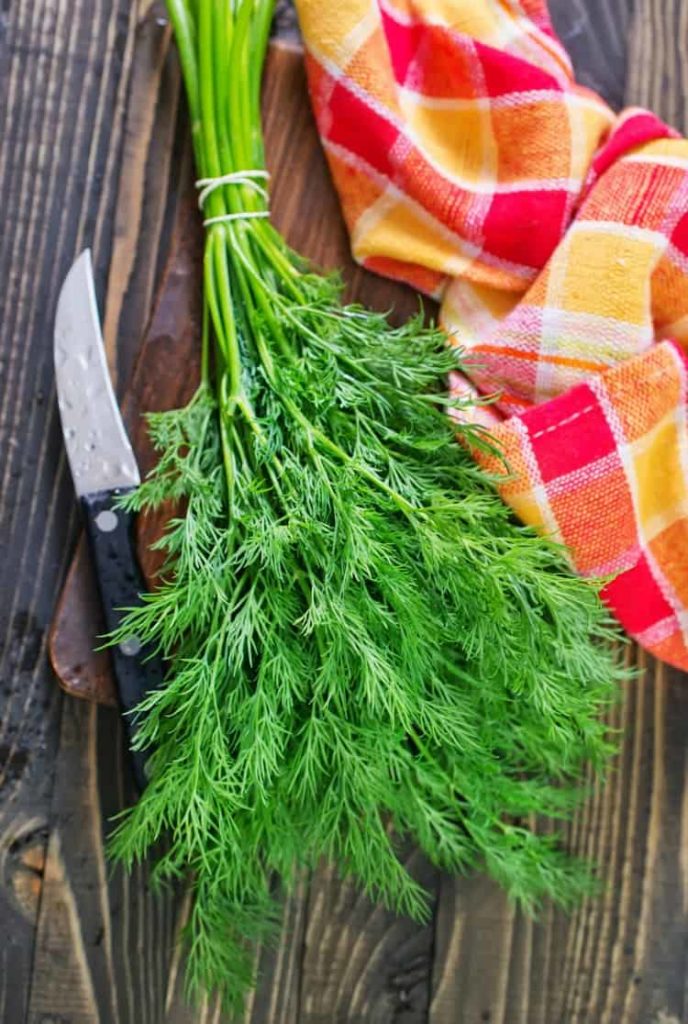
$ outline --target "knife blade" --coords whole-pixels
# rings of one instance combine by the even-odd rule
[[[80,501],[108,634],[119,628],[124,610],[139,605],[146,588],[135,552],[133,516],[119,507],[119,497],[140,485],[140,474],[113,390],[107,364],[98,311],[90,250],[86,250],[78,257],[65,278],[57,304],[54,335],[54,357],[57,394],[65,446],[76,492]],[[136,707],[148,692],[162,683],[164,672],[162,660],[133,635],[109,650],[130,748],[137,731]],[[130,751],[135,780],[140,791],[146,786],[147,751]]]

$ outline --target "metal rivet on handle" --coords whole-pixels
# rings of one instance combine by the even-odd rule
[[[140,640],[137,636],[130,636],[119,644],[119,648],[122,654],[129,657],[133,657],[139,654],[142,648],[142,644]]]
[[[117,528],[118,520],[116,513],[110,510],[103,510],[96,516],[95,521],[96,525],[101,532],[108,533],[112,532]]]

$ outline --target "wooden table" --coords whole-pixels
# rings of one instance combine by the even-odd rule
[[[0,662],[0,1020],[5,1024],[216,1024],[222,1018],[212,1004],[190,1011],[180,995],[180,969],[173,942],[184,903],[150,894],[144,869],[127,878],[105,865],[102,824],[123,802],[117,715],[60,696],[46,659],[46,632],[77,529],[74,499],[62,447],[53,387],[51,334],[57,291],[73,256],[87,243],[94,249],[99,294],[107,294],[105,332],[113,373],[126,382],[166,252],[188,150],[177,66],[163,4],[157,0],[5,0],[0,6],[0,359],[1,543]],[[244,1018],[252,1024],[671,1024],[688,1020],[688,685],[678,674],[639,657],[643,673],[615,718],[626,740],[607,788],[597,789],[570,829],[569,845],[600,860],[609,884],[605,896],[567,919],[550,909],[536,925],[510,909],[500,891],[482,878],[454,881],[416,865],[437,896],[434,920],[424,929],[382,912],[323,869],[286,903],[284,933],[278,949],[262,953],[262,982]],[[688,0],[552,0],[553,15],[585,82],[601,90],[612,103],[644,103],[688,131]],[[286,3],[278,25],[281,35],[293,34],[295,24]]]

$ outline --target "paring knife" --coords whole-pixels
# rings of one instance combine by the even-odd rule
[[[140,485],[139,469],[122,421],[108,371],[95,292],[90,249],[84,251],[72,266],[62,286],[57,307],[54,340],[54,357],[58,400],[65,445],[77,496],[80,500],[96,574],[108,634],[119,627],[125,609],[138,605],[146,588],[135,552],[132,515],[117,507],[117,498]],[[164,663],[132,635],[110,650],[120,703],[131,744],[136,731],[136,719],[131,713],[148,691],[162,684]],[[140,790],[146,786],[145,751],[131,752],[135,779]]]

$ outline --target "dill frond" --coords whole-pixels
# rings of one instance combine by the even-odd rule
[[[421,920],[428,912],[427,897],[398,860],[399,845],[411,839],[438,868],[449,871],[487,870],[529,911],[551,898],[569,906],[594,887],[593,869],[567,856],[555,836],[537,834],[528,824],[534,814],[566,819],[581,797],[584,765],[602,770],[611,750],[602,717],[622,674],[613,654],[614,631],[594,584],[572,576],[559,547],[516,525],[456,434],[472,443],[475,431],[450,420],[442,381],[461,364],[461,354],[418,318],[394,328],[378,313],[341,303],[339,282],[310,271],[265,218],[212,223],[206,234],[204,290],[207,316],[202,383],[188,408],[151,417],[151,435],[161,458],[148,479],[126,501],[137,511],[173,502],[186,511],[170,521],[160,544],[168,559],[160,584],[121,627],[153,644],[169,662],[168,679],[140,706],[139,746],[152,749],[149,787],[118,824],[110,850],[128,866],[143,858],[163,834],[169,842],[155,869],[160,880],[191,877],[195,905],[187,928],[189,984],[194,991],[213,989],[235,1010],[253,979],[252,944],[268,936],[276,921],[272,881],[276,872],[287,885],[325,856],[374,898]],[[272,0],[168,0],[182,57],[200,178],[264,166],[258,104],[261,71],[272,7]],[[206,212],[209,217],[266,207],[257,190],[234,185],[213,192]]]

